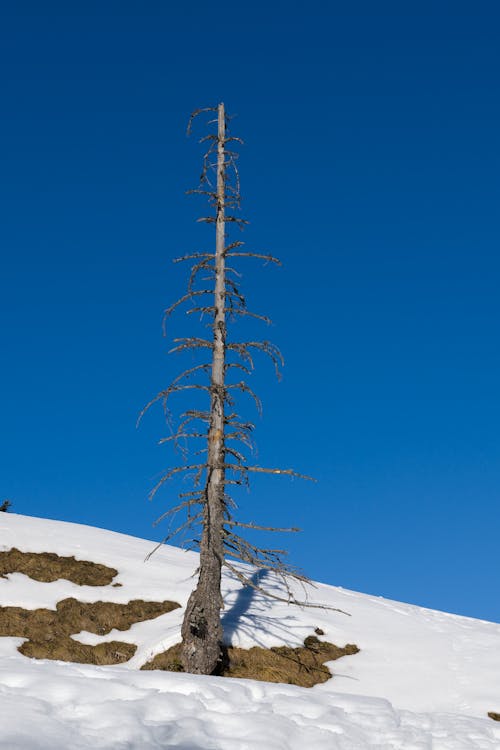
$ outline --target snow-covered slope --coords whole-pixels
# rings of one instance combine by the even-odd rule
[[[183,608],[104,636],[81,632],[76,639],[89,644],[115,640],[137,643],[136,655],[126,664],[104,667],[27,659],[16,651],[22,638],[0,638],[0,746],[1,750],[124,749],[182,748],[186,750],[286,750],[360,750],[367,748],[414,750],[500,750],[500,725],[487,717],[487,711],[500,711],[500,625],[451,615],[320,584],[309,591],[308,600],[345,610],[349,615],[322,609],[300,609],[263,598],[227,576],[224,580],[226,608],[224,614],[225,633],[233,645],[298,645],[319,626],[324,632],[324,638],[341,646],[355,642],[362,651],[331,663],[334,679],[310,689],[245,680],[138,671],[141,664],[178,641]],[[144,562],[154,543],[91,527],[0,513],[0,550],[17,549],[32,552],[53,552],[116,567],[118,587],[82,586],[63,580],[43,584],[17,572],[0,579],[0,606],[55,608],[57,602],[70,596],[89,603],[100,600],[124,603],[137,598],[155,601],[170,599],[184,605],[193,586],[198,555],[165,546]],[[278,586],[268,579],[266,587]]]

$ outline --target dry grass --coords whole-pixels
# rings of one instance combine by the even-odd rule
[[[0,552],[0,576],[15,572],[23,573],[33,579],[42,582],[52,582],[62,578],[79,585],[100,586],[109,585],[117,574],[117,570],[98,563],[87,561],[77,560],[73,557],[63,557],[53,553],[38,553],[22,552],[15,548]]]
[[[284,647],[275,647],[268,649],[257,647],[246,649],[228,647],[225,665],[220,672],[223,676],[243,678],[272,682],[298,685],[304,687],[310,687],[327,681],[332,675],[324,663],[348,655],[355,654],[360,650],[356,645],[348,644],[342,649],[331,643],[319,641],[315,636],[310,636],[304,640],[304,646],[296,648]],[[176,644],[144,665],[142,669],[158,669],[170,671],[183,671],[180,659],[180,644]]]
[[[500,713],[492,712],[488,712],[488,717],[494,720],[495,721],[499,721],[500,723]]]
[[[171,601],[153,602],[134,600],[124,604],[104,602],[83,603],[74,598],[67,598],[57,603],[56,610],[44,609],[29,610],[19,607],[0,607],[0,636],[22,637],[27,639],[18,649],[22,654],[34,658],[42,658],[93,664],[115,664],[129,660],[137,650],[135,644],[113,641],[92,646],[80,643],[70,637],[82,631],[103,635],[114,629],[125,631],[134,623],[154,618],[178,608],[179,604]],[[105,565],[50,553],[30,553],[13,548],[0,553],[0,575],[16,572],[25,574],[37,581],[48,582],[65,579],[79,585],[100,586],[110,585],[118,571]]]
[[[178,608],[179,604],[170,601],[158,602],[148,602],[140,600],[133,600],[126,604],[104,602],[82,603],[72,597],[58,602],[56,610],[43,609],[29,610],[18,607],[0,607],[0,636],[22,637],[28,639],[19,648],[20,653],[30,657],[96,664],[113,664],[126,661],[132,657],[136,650],[136,645],[114,641],[93,646],[82,644],[69,637],[83,630],[100,635],[108,633],[115,628],[124,632],[134,623],[154,618]]]

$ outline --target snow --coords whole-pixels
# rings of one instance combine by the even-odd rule
[[[186,750],[364,750],[499,750],[500,725],[487,717],[487,711],[500,711],[500,625],[447,614],[320,584],[309,592],[309,600],[341,609],[350,614],[317,609],[301,609],[255,595],[228,575],[224,577],[225,603],[224,628],[231,642],[240,646],[298,644],[318,626],[338,646],[356,642],[362,651],[331,663],[332,679],[311,689],[253,681],[138,670],[145,661],[178,641],[183,608],[104,636],[83,632],[74,637],[90,645],[113,639],[138,644],[136,655],[127,663],[108,668],[27,658],[16,652],[21,638],[0,638],[0,749],[5,750],[85,750],[152,750],[158,748],[182,748]],[[92,527],[0,513],[0,550],[15,548],[33,552],[49,551],[116,567],[118,587],[79,586],[65,580],[42,584],[16,572],[0,580],[0,605],[30,608],[49,607],[70,596],[86,602],[102,600],[123,603],[135,598],[157,601],[172,599],[184,606],[194,583],[198,555],[165,546],[144,562],[154,543]],[[279,584],[268,579],[265,586],[277,588]]]

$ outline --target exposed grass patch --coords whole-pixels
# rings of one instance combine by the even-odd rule
[[[500,723],[500,713],[492,712],[488,712],[488,717],[494,720],[495,721],[499,721]]]
[[[18,607],[0,607],[0,635],[28,638],[18,649],[22,654],[34,658],[56,659],[66,661],[96,664],[115,664],[129,660],[136,651],[136,645],[115,641],[91,646],[74,641],[70,636],[83,630],[100,635],[108,633],[115,628],[124,632],[134,623],[155,618],[181,606],[173,601],[149,602],[134,599],[126,604],[103,602],[83,603],[73,598],[69,598],[58,602],[56,610],[43,609],[29,610]]]
[[[347,644],[343,649],[331,643],[319,641],[315,636],[310,636],[304,640],[304,646],[296,648],[284,647],[274,647],[269,649],[258,647],[247,649],[228,647],[225,663],[220,672],[223,676],[243,678],[308,687],[327,681],[333,676],[324,663],[344,656],[358,653],[359,649],[355,644]],[[146,670],[159,669],[170,671],[183,671],[180,659],[180,644],[177,644],[166,651],[156,656],[141,668]]]
[[[9,573],[20,572],[35,580],[42,582],[51,582],[61,579],[65,579],[79,585],[104,586],[111,584],[118,571],[105,565],[88,561],[77,560],[73,557],[63,557],[56,554],[47,552],[41,553],[23,552],[15,548],[0,552],[0,576],[4,576]]]

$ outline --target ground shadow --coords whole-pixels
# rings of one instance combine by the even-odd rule
[[[242,586],[237,593],[234,603],[222,615],[221,620],[225,639],[230,643],[243,617],[247,615],[258,592],[255,588],[248,584]],[[268,575],[268,571],[264,569],[258,569],[249,579],[253,586],[259,587]]]

